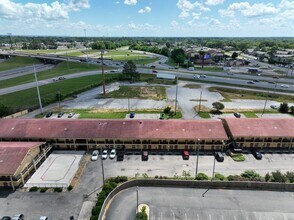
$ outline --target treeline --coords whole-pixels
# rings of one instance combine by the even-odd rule
[[[93,50],[110,50],[118,48],[123,46],[127,46],[128,45],[124,43],[120,43],[111,41],[97,41],[95,42],[90,45]]]

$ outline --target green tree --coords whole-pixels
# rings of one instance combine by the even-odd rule
[[[124,65],[122,73],[123,79],[131,80],[132,81],[140,78],[140,74],[137,72],[137,68],[134,62],[130,60]]]
[[[171,55],[170,51],[167,47],[163,47],[161,50],[161,54],[168,57]]]
[[[282,174],[279,170],[276,171],[271,173],[272,175],[271,182],[286,182],[287,179],[286,176]]]
[[[283,113],[288,113],[289,109],[288,103],[281,103],[279,109],[280,112]]]
[[[180,48],[178,49],[176,49],[172,50],[171,54],[171,58],[173,59],[175,63],[184,64],[184,63],[186,59],[186,55],[184,50]]]
[[[146,212],[146,208],[144,205],[141,210],[141,212],[138,212],[135,217],[134,220],[148,220],[148,216]]]
[[[290,114],[294,115],[294,106],[291,106],[290,109]]]
[[[166,114],[170,114],[171,110],[171,108],[172,107],[168,106],[164,108],[163,112]]]
[[[9,115],[10,111],[10,108],[1,103],[0,104],[0,118],[5,116]]]
[[[238,57],[238,53],[237,52],[233,52],[232,57],[231,55],[232,59],[236,60],[235,59]]]
[[[212,103],[213,108],[217,109],[216,110],[216,111],[220,112],[219,111],[224,109],[225,107],[223,103],[219,102],[216,102]]]

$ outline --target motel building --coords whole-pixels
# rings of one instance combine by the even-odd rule
[[[248,151],[254,149],[264,152],[273,150],[281,152],[294,152],[294,119],[288,118],[277,118],[271,119],[267,118],[261,119],[252,119],[240,118],[236,119],[232,118],[223,119],[223,123],[230,139],[230,143],[234,145],[234,147],[243,151]]]

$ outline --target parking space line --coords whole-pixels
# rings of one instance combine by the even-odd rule
[[[237,219],[234,215],[234,220],[238,220]]]
[[[224,220],[224,218],[225,217],[221,216],[221,220]]]
[[[197,220],[199,220],[199,215],[197,213]]]
[[[185,220],[188,220],[187,214],[185,212]]]
[[[246,220],[249,220],[249,217],[247,215]]]
[[[160,218],[162,220],[163,220],[163,213],[161,211]]]
[[[210,220],[212,220],[212,218],[210,214],[209,215]]]
[[[175,213],[173,211],[172,215],[173,213],[173,220],[175,220]]]

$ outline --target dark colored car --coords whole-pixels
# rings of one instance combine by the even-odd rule
[[[134,118],[135,117],[135,113],[133,112],[130,113],[130,118]]]
[[[215,152],[215,159],[219,162],[223,162],[224,161],[224,157],[222,153],[220,152]]]
[[[234,116],[237,118],[241,118],[241,114],[236,112],[235,111]]]
[[[0,219],[2,220],[11,220],[11,217],[7,216],[5,216]]]
[[[262,155],[259,151],[253,150],[252,149],[252,154],[257,160],[261,160],[262,159]]]
[[[148,151],[143,151],[142,154],[142,161],[148,161],[149,158]]]
[[[46,114],[46,118],[48,118],[52,116],[53,114],[53,112],[49,112]]]
[[[64,114],[64,112],[59,112],[58,116],[56,117],[61,118]]]
[[[185,149],[182,153],[183,160],[189,160],[189,152],[186,150]]]
[[[124,159],[124,152],[120,151],[118,151],[117,154],[117,161],[123,161]]]

